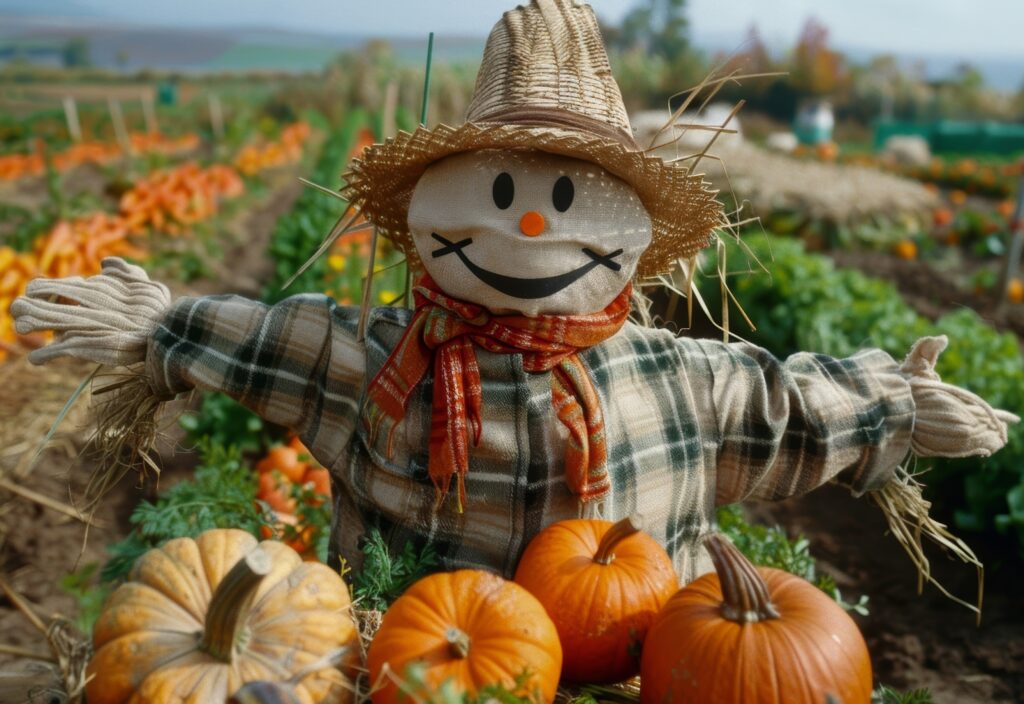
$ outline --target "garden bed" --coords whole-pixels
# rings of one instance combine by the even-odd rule
[[[960,308],[969,308],[977,312],[979,316],[1001,330],[1015,333],[1024,344],[1024,305],[1001,305],[993,292],[975,292],[963,286],[962,278],[940,270],[926,260],[906,260],[881,252],[862,251],[858,252],[837,250],[828,254],[839,267],[857,269],[870,276],[881,278],[894,284],[905,301],[923,316],[934,319]]]
[[[976,627],[975,616],[929,586],[918,596],[915,569],[895,539],[886,534],[886,524],[881,511],[868,500],[852,498],[846,490],[830,485],[803,497],[776,503],[755,504],[750,513],[756,520],[785,526],[789,532],[805,534],[821,569],[834,577],[847,599],[868,595],[868,616],[858,618],[872,656],[876,679],[899,689],[928,687],[936,704],[1005,704],[1024,701],[1024,615],[1020,608],[1021,566],[992,570],[986,579],[982,623]],[[938,549],[929,550],[937,580],[956,595],[972,601],[976,586],[976,574],[970,566],[946,558]],[[986,566],[1004,564],[1013,546],[969,540]]]

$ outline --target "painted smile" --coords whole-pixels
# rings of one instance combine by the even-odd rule
[[[472,237],[453,242],[433,232],[431,237],[444,246],[432,252],[432,258],[438,258],[454,253],[471,273],[483,282],[500,292],[515,298],[526,299],[537,299],[550,296],[566,288],[599,266],[604,266],[614,271],[619,271],[622,265],[613,260],[625,250],[619,249],[604,255],[599,254],[585,247],[580,250],[592,260],[571,271],[555,276],[535,278],[524,278],[507,276],[490,271],[474,264],[462,250],[472,243]]]

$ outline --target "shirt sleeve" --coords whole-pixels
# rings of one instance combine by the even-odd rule
[[[147,373],[157,394],[168,398],[194,388],[225,393],[270,422],[295,430],[321,463],[337,457],[354,428],[357,415],[357,403],[365,370],[365,355],[362,344],[356,341],[357,308],[339,306],[327,296],[303,293],[271,306],[235,295],[177,299],[150,338],[146,361]]]
[[[764,349],[748,344],[690,340],[703,351],[711,378],[712,405],[718,436],[716,503],[720,505],[752,498],[774,500],[802,494],[834,478],[858,495],[883,486],[909,453],[915,410],[909,384],[892,358],[882,350],[866,350],[844,360],[813,353],[797,353],[782,362]]]

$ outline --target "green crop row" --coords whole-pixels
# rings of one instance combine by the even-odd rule
[[[323,240],[347,208],[344,202],[311,188],[301,195],[289,213],[279,219],[273,232],[268,254],[275,264],[274,274],[263,294],[263,301],[275,303],[290,295],[305,292],[321,291],[326,265],[326,257],[321,257],[314,263],[285,290],[284,285],[318,248]],[[357,132],[368,123],[368,116],[363,110],[354,110],[342,126],[329,134],[313,173],[308,180],[335,191],[340,185],[341,177]]]
[[[729,246],[728,271],[758,269],[758,260],[771,272],[729,276],[730,288],[757,330],[736,329],[737,314],[732,313],[733,331],[783,357],[802,349],[843,357],[867,347],[879,347],[900,360],[921,336],[946,334],[950,343],[935,367],[943,380],[977,393],[995,407],[1024,416],[1024,359],[1014,335],[1000,333],[970,310],[962,309],[932,321],[916,313],[901,297],[893,285],[852,270],[838,270],[826,256],[805,253],[801,242],[783,238],[758,236],[747,239],[748,254]],[[1008,446],[991,457],[936,461],[925,481],[929,486],[927,493],[961,530],[1013,532],[1024,556],[1024,424],[1010,427]],[[711,311],[721,310],[716,285],[709,285],[706,297]],[[716,265],[713,259],[704,269],[712,272]]]

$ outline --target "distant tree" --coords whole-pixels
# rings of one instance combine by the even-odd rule
[[[89,40],[83,37],[73,37],[66,42],[62,49],[62,57],[63,65],[68,68],[83,67],[91,66],[91,52]]]
[[[748,29],[746,37],[741,50],[725,58],[722,73],[738,72],[742,74],[756,74],[772,72],[776,67],[761,36],[757,26],[752,24]],[[768,84],[763,82],[760,86],[765,86]]]
[[[115,62],[119,68],[123,69],[127,66],[129,59],[129,54],[127,50],[123,48],[118,49],[115,55]]]
[[[842,88],[847,79],[845,63],[842,55],[828,47],[828,28],[812,16],[806,21],[792,56],[791,79],[793,86],[802,93],[816,97],[830,95]]]
[[[612,38],[620,48],[631,49],[639,47],[673,62],[683,58],[690,48],[688,33],[689,24],[685,14],[686,0],[641,0],[626,16]]]
[[[974,118],[980,117],[986,100],[984,76],[977,68],[967,63],[961,63],[956,67],[953,78],[950,84],[953,102],[963,116]]]

